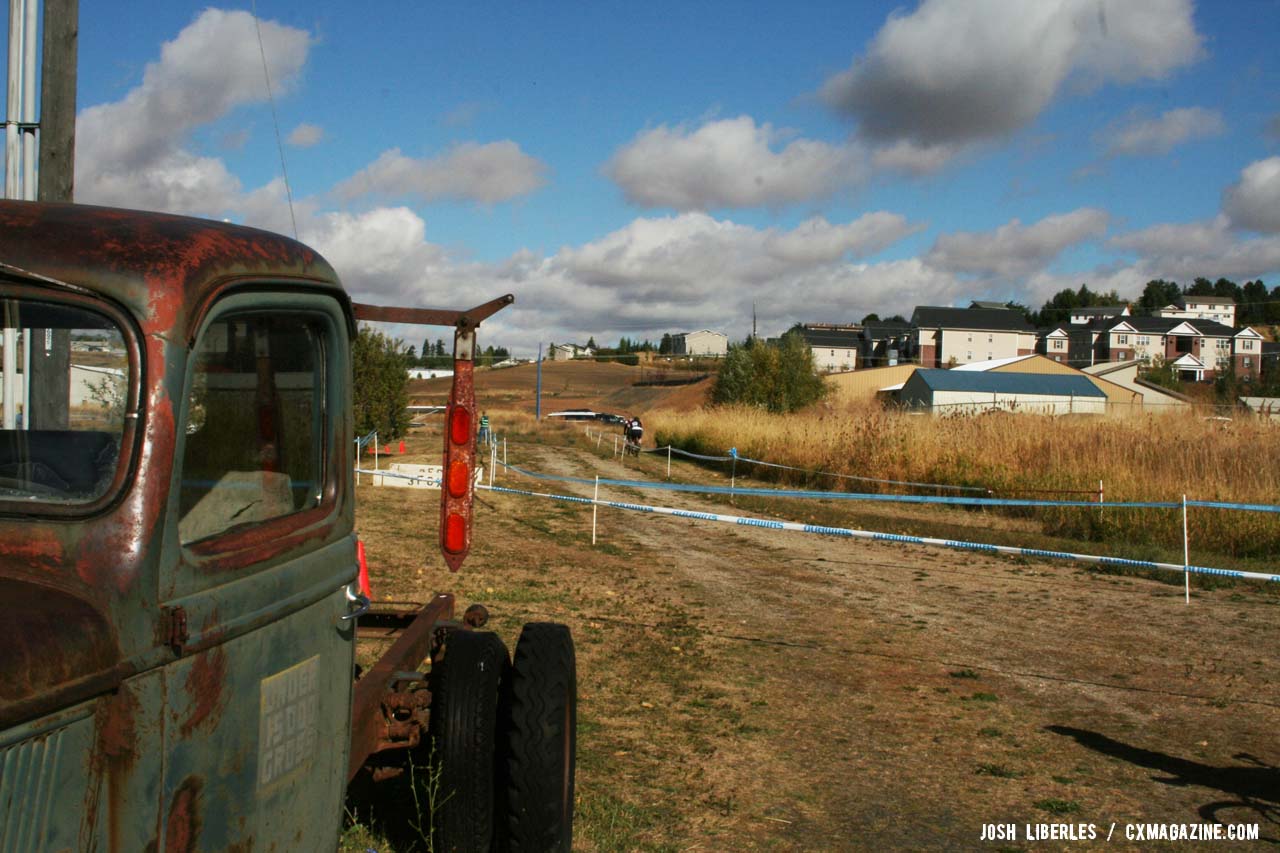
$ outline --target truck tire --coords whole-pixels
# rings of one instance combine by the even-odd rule
[[[529,623],[524,626],[516,647],[511,671],[503,686],[502,727],[505,734],[503,759],[500,775],[505,820],[500,828],[499,848],[524,853],[571,850],[572,843],[576,742],[576,663],[572,637],[567,626],[551,623]]]
[[[434,788],[432,824],[433,850],[463,853],[486,853],[491,847],[494,823],[497,707],[502,673],[510,667],[507,651],[500,638],[492,633],[458,629],[451,632],[446,640],[444,658],[432,668],[430,682],[432,694],[428,729],[434,762],[427,783]]]

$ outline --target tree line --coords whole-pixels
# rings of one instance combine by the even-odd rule
[[[1269,290],[1262,280],[1249,281],[1242,285],[1223,277],[1213,281],[1199,276],[1189,285],[1182,286],[1173,281],[1159,279],[1149,280],[1137,301],[1120,297],[1117,291],[1092,291],[1086,283],[1074,290],[1069,288],[1061,290],[1046,302],[1038,312],[1016,302],[1007,303],[1008,307],[1023,311],[1033,326],[1049,326],[1067,321],[1074,309],[1083,308],[1130,305],[1136,315],[1154,315],[1156,311],[1185,297],[1208,296],[1232,299],[1236,305],[1236,321],[1238,325],[1280,324],[1280,285]]]
[[[405,360],[405,367],[418,367],[440,369],[451,369],[453,361],[452,351],[446,345],[444,339],[437,339],[434,343],[429,339],[425,339],[420,354],[412,344],[403,353]],[[488,365],[510,358],[510,351],[504,347],[490,345],[477,352],[475,359],[478,365]]]

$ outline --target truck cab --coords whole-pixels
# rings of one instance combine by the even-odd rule
[[[319,254],[292,239],[226,223],[75,205],[0,202],[0,303],[3,307],[0,412],[0,590],[9,607],[0,635],[0,840],[3,850],[324,850],[336,847],[346,785],[368,758],[389,749],[416,747],[427,735],[433,669],[443,672],[449,636],[473,626],[452,622],[452,597],[440,595],[419,612],[398,613],[413,635],[412,648],[382,669],[426,669],[416,691],[388,676],[363,692],[353,678],[358,618],[369,604],[357,590],[350,353],[357,315],[335,272]],[[497,742],[505,737],[496,685],[490,685]],[[406,695],[416,711],[406,722],[387,697]],[[491,782],[497,822],[507,781]]]

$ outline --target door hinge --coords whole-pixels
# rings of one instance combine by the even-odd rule
[[[170,646],[176,655],[181,655],[183,647],[188,639],[187,614],[183,606],[161,607],[158,633],[160,643]]]

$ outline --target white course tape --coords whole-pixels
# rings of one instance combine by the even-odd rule
[[[1148,569],[1276,582],[1280,582],[1280,574],[1274,574],[1102,556],[914,536],[797,523],[677,509],[538,492],[494,486],[480,486],[492,491],[678,517],[778,530],[851,538],[941,547],[958,550],[1005,554],[1028,557],[1069,560],[1109,566]]]

